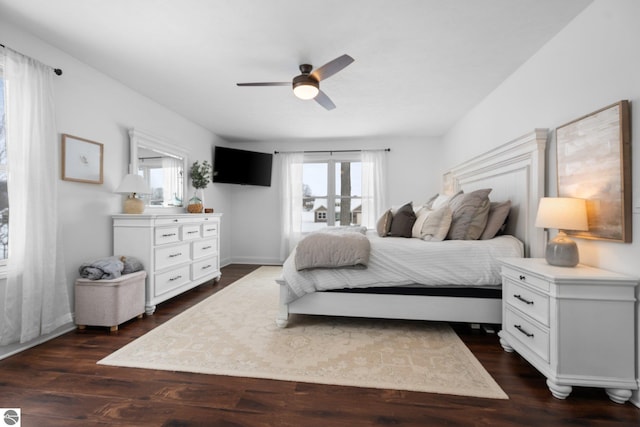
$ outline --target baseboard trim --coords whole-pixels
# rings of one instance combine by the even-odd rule
[[[229,260],[221,261],[221,265],[237,264],[260,265],[282,265],[282,261],[278,259],[271,259],[247,257],[239,257]]]
[[[74,330],[77,326],[72,322],[65,324],[48,334],[43,335],[25,343],[18,343],[2,346],[0,346],[0,360],[7,358],[26,350],[58,337]]]

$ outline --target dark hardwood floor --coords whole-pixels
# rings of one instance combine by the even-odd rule
[[[206,284],[158,306],[154,315],[126,322],[117,332],[109,333],[108,328],[89,328],[72,332],[0,362],[0,408],[21,407],[23,426],[297,426],[533,426],[640,426],[640,409],[629,403],[622,405],[612,403],[602,389],[576,388],[564,402],[551,396],[541,375],[517,354],[505,353],[499,345],[497,336],[470,329],[461,323],[453,325],[458,334],[492,376],[509,396],[508,401],[423,393],[336,386],[114,367],[97,365],[97,361],[258,267],[246,265],[224,266],[222,280],[216,285]]]

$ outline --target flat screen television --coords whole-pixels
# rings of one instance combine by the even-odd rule
[[[222,183],[248,185],[263,186],[271,186],[271,182],[273,154],[231,148],[219,146],[214,146],[213,173],[212,181],[215,183]]]

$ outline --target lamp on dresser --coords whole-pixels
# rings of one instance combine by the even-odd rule
[[[115,193],[127,194],[129,195],[125,200],[123,206],[123,213],[128,214],[140,214],[144,212],[144,202],[140,199],[136,197],[136,194],[150,194],[152,191],[142,176],[134,174],[126,174],[119,186],[116,188]]]
[[[548,264],[556,266],[571,267],[575,267],[579,262],[579,255],[576,243],[567,236],[564,230],[584,231],[588,231],[588,223],[586,207],[586,203],[585,199],[561,197],[542,197],[539,203],[535,225],[537,227],[558,229],[558,234],[548,242],[545,252],[545,258]]]

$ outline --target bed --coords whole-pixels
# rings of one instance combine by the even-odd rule
[[[504,234],[489,240],[447,240],[440,242],[427,242],[412,238],[380,238],[374,229],[365,232],[371,249],[366,268],[324,268],[297,270],[294,262],[295,250],[284,263],[282,277],[277,280],[280,288],[279,308],[276,322],[279,327],[287,326],[290,314],[341,316],[461,322],[483,324],[501,324],[502,309],[499,258],[517,256],[543,256],[545,237],[543,230],[535,227],[534,222],[538,201],[544,194],[546,129],[535,130],[451,169],[443,175],[443,193],[452,194],[461,190],[466,194],[482,189],[491,188],[490,199],[494,201],[511,201],[511,207]],[[411,266],[420,257],[437,261],[435,271],[427,271]],[[396,259],[389,257],[390,252],[398,255]]]

